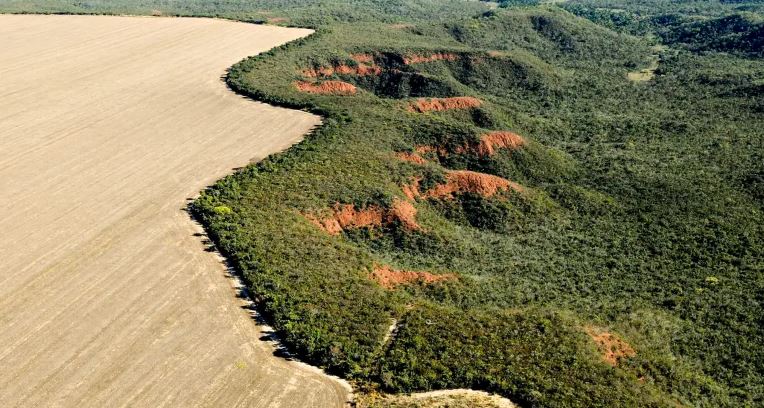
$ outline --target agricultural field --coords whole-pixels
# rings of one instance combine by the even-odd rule
[[[272,107],[247,100],[227,90],[220,78],[226,68],[245,57],[311,33],[307,30],[268,27],[206,19],[162,19],[74,16],[0,16],[0,291],[0,407],[166,406],[343,406],[349,392],[338,382],[308,367],[274,356],[274,345],[258,340],[269,334],[255,324],[219,257],[206,250],[199,229],[184,211],[188,198],[232,169],[290,146],[321,121],[312,114]]]
[[[259,310],[294,356],[353,382],[359,407],[472,406],[566,407],[761,406],[764,402],[764,103],[763,18],[761,2],[574,0],[553,3],[529,1],[477,2],[411,0],[202,2],[81,2],[0,0],[0,10],[15,12],[120,13],[217,16],[245,21],[316,28],[316,33],[233,65],[225,80],[238,94],[274,105],[311,112],[324,118],[300,143],[219,180],[191,202],[190,210],[242,278]],[[495,394],[451,393],[460,388]]]

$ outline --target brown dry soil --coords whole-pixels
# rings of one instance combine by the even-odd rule
[[[265,330],[253,321],[218,256],[205,250],[198,228],[184,211],[187,199],[232,169],[292,145],[321,120],[315,115],[258,104],[229,92],[220,78],[226,68],[245,57],[308,34],[308,30],[251,25],[208,19],[0,15],[0,240],[0,407],[164,406],[267,407],[343,406],[349,394],[343,384],[309,367],[273,356],[273,345],[259,340]]]

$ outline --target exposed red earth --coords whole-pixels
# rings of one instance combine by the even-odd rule
[[[317,83],[302,81],[296,81],[294,84],[297,89],[303,92],[315,94],[340,95],[355,95],[358,89],[352,84],[341,81],[326,81]]]
[[[407,109],[410,112],[414,112],[421,113],[433,111],[444,111],[458,109],[467,109],[479,107],[482,105],[482,101],[473,97],[450,97],[448,98],[420,98],[410,103]]]
[[[621,359],[632,357],[636,356],[636,351],[625,341],[615,334],[602,329],[591,326],[588,326],[584,329],[596,344],[602,355],[603,360],[612,366],[616,366]]]
[[[301,73],[304,77],[311,78],[328,77],[336,74],[345,75],[364,76],[379,75],[382,73],[382,69],[378,66],[374,65],[366,65],[360,64],[356,66],[352,66],[341,64],[340,64],[329,67],[324,67],[302,70]]]
[[[485,157],[494,155],[498,149],[516,150],[527,144],[523,137],[512,132],[504,131],[497,131],[495,132],[490,132],[482,136],[479,144],[475,150],[480,155]]]
[[[424,192],[420,191],[420,180],[414,178],[410,184],[402,186],[402,190],[407,197],[412,200],[419,198],[429,198],[448,199],[453,198],[455,194],[462,193],[471,193],[486,197],[490,197],[504,191],[524,192],[524,188],[520,185],[511,181],[498,176],[466,170],[446,171],[446,182],[438,185]]]
[[[369,54],[352,54],[351,57],[353,60],[360,64],[373,64],[374,60],[373,56]]]
[[[401,160],[416,164],[422,165],[427,163],[427,161],[417,153],[407,152],[397,152],[396,157]]]
[[[318,212],[302,214],[315,226],[332,235],[337,235],[346,230],[358,228],[368,228],[379,227],[399,221],[406,228],[412,230],[421,229],[415,219],[417,210],[412,204],[403,200],[395,200],[389,209],[374,205],[359,209],[352,204],[344,204],[336,203],[331,209]]]
[[[376,266],[370,274],[370,278],[382,286],[387,289],[392,290],[401,285],[405,284],[418,282],[428,284],[448,280],[453,280],[457,278],[454,274],[447,274],[437,275],[430,272],[422,271],[413,271],[397,270],[385,265],[381,266]]]

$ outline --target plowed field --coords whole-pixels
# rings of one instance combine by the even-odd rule
[[[242,406],[342,406],[348,394],[341,384],[321,373],[274,356],[271,344],[258,340],[264,335],[236,295],[235,283],[214,253],[206,252],[198,228],[184,211],[187,199],[233,169],[290,146],[320,121],[318,117],[303,112],[281,109],[250,101],[227,90],[221,78],[227,68],[241,59],[305,35],[310,31],[203,19],[72,16],[0,16],[0,407]]]

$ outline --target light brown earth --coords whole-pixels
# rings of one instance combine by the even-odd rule
[[[205,252],[198,229],[183,210],[189,197],[233,169],[292,145],[320,121],[315,115],[255,103],[229,92],[220,79],[226,68],[243,58],[310,33],[306,30],[249,25],[218,20],[73,16],[0,16],[0,405],[4,407],[214,407],[343,406],[349,393],[340,382],[298,363],[273,356],[273,345],[259,340],[265,333],[235,296],[235,283],[214,253]]]
[[[357,408],[517,408],[517,406],[509,400],[494,394],[468,389],[452,389],[417,393],[406,395],[390,395],[372,394],[360,396],[357,404]]]

